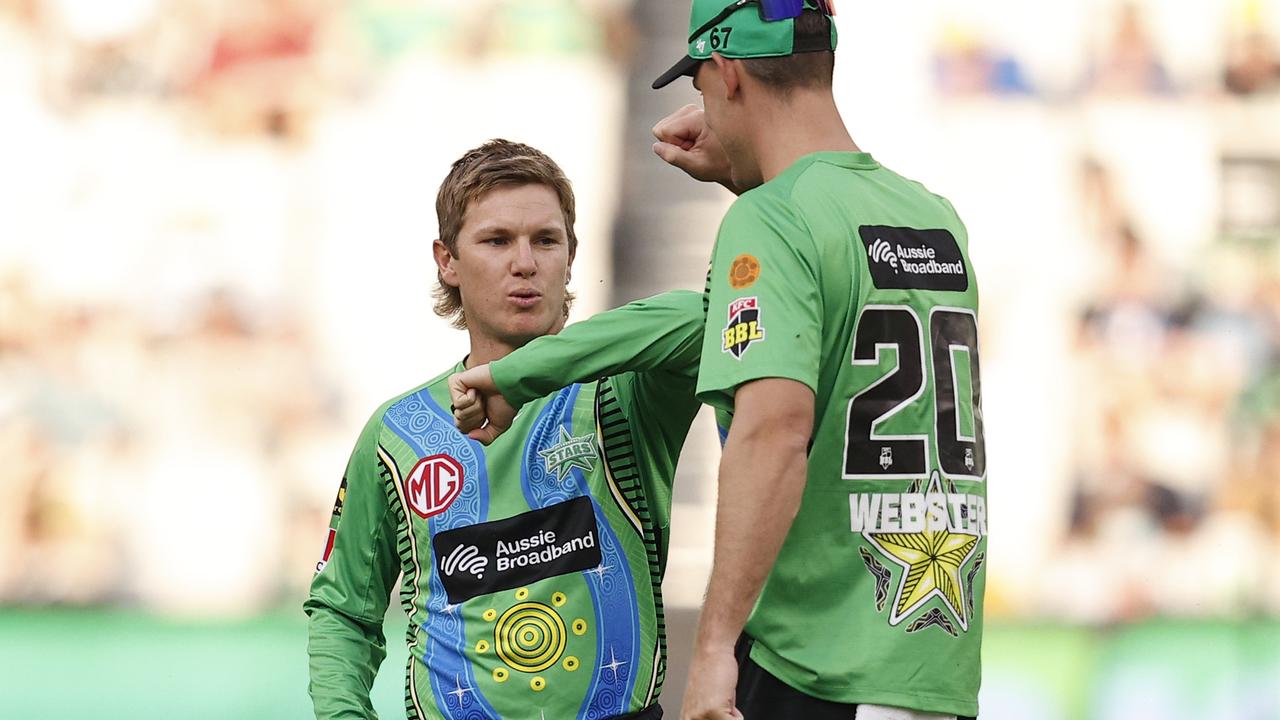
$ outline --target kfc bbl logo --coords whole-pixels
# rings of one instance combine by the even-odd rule
[[[728,316],[728,323],[723,333],[723,352],[730,353],[739,360],[752,343],[765,340],[765,332],[761,322],[759,304],[756,297],[748,297],[735,300],[729,305]]]

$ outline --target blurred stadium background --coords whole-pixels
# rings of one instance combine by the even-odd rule
[[[717,222],[730,197],[682,178],[651,155],[648,127],[695,94],[687,84],[655,94],[647,83],[681,53],[687,3],[661,0],[0,0],[0,668],[2,718],[301,718],[309,714],[301,601],[318,555],[341,469],[359,426],[378,402],[435,374],[465,352],[465,338],[431,315],[433,195],[452,158],[496,135],[536,144],[560,161],[576,185],[580,209],[576,318],[669,287],[700,288]],[[839,1],[838,99],[858,142],[888,165],[951,198],[968,224],[983,289],[983,350],[992,516],[983,719],[1280,719],[1280,0],[1021,2],[1017,0]],[[679,476],[667,597],[672,604],[674,669],[664,704],[679,707],[679,669],[709,564],[716,442],[709,418],[699,420]],[[384,717],[401,717],[402,617],[391,616],[378,700]]]

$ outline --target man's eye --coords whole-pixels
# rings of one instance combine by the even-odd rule
[[[560,242],[555,237],[545,236],[538,239],[539,244],[550,246],[552,245],[556,245]]]
[[[499,245],[505,244],[507,241],[507,239],[502,237],[495,237],[484,240],[483,242],[488,244]]]

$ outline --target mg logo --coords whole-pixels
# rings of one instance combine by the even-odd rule
[[[460,493],[464,480],[463,469],[459,463],[450,456],[440,454],[421,459],[414,467],[405,481],[405,493],[406,501],[415,514],[424,519],[429,518],[446,510]]]

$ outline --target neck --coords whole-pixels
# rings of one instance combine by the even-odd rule
[[[470,342],[470,351],[464,362],[466,368],[468,369],[500,359],[511,353],[518,345],[482,334],[473,329],[469,328]]]
[[[537,336],[523,337],[500,337],[483,331],[469,325],[467,329],[470,340],[470,351],[464,362],[464,366],[468,369],[500,359],[533,340]],[[563,317],[542,335],[551,335],[560,332],[566,323]]]
[[[860,152],[848,131],[830,92],[797,90],[786,99],[763,98],[759,107],[750,109],[753,119],[749,140],[753,152],[759,163],[763,181],[770,181],[804,156],[816,152],[831,151]]]

